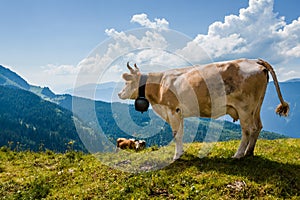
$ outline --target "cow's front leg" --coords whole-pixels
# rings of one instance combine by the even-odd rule
[[[173,160],[175,160],[179,159],[182,154],[184,153],[183,146],[183,119],[182,122],[180,124],[178,131],[176,132],[173,131],[174,138],[175,142],[175,154]]]
[[[171,126],[174,139],[175,143],[175,154],[173,158],[175,160],[177,160],[183,153],[184,152],[183,147],[183,133],[184,135],[183,126],[183,118],[181,114],[180,110],[177,109],[176,112],[170,112],[168,116],[168,120]]]

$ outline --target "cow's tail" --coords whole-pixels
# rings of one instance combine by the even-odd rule
[[[286,102],[284,100],[282,96],[278,82],[277,77],[273,68],[269,63],[261,59],[259,59],[257,63],[264,66],[271,74],[273,79],[274,85],[275,85],[279,100],[280,100],[280,104],[277,107],[275,111],[278,115],[283,116],[287,116],[289,112],[289,104]]]

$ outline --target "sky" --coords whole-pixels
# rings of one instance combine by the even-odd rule
[[[85,74],[81,85],[97,78],[89,78],[88,74],[97,76],[99,81],[100,72],[108,65],[112,68],[109,73],[103,75],[110,78],[102,81],[111,81],[120,78],[120,73],[124,72],[125,67],[118,66],[121,62],[116,61],[119,57],[126,58],[141,64],[146,59],[153,61],[163,66],[179,60],[173,56],[176,54],[193,63],[203,62],[203,55],[195,52],[204,52],[214,61],[236,59],[241,57],[252,58],[262,58],[270,62],[274,67],[280,81],[300,77],[300,0],[155,0],[57,0],[0,0],[0,64],[16,72],[31,84],[48,87],[57,93],[62,93],[67,89],[78,86],[78,74]],[[167,49],[175,43],[177,49]],[[152,30],[136,31],[142,28],[149,28]],[[172,50],[172,56],[165,53]],[[139,33],[144,35],[139,37]],[[138,51],[133,49],[143,49]]]

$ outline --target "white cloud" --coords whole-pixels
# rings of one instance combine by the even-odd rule
[[[50,75],[73,75],[78,73],[79,72],[79,68],[75,66],[71,65],[57,65],[49,64],[45,66],[42,66],[42,68],[44,71],[46,73]]]
[[[150,49],[164,49],[168,47],[168,42],[162,34],[163,30],[161,28],[160,24],[165,24],[164,20],[156,19],[156,22],[152,29],[140,29],[126,32],[118,31],[113,28],[104,30],[105,32],[110,38],[109,40],[103,43],[94,50],[92,54],[88,57],[82,60],[78,65],[81,70],[78,78],[77,79],[77,84],[81,85],[89,83],[101,82],[101,77],[106,81],[113,81],[106,78],[116,79],[120,79],[121,69],[126,69],[125,66],[127,61],[131,61],[134,59],[128,55],[132,55],[135,51],[142,51]],[[114,64],[112,64],[122,57],[127,60],[123,62],[121,68]],[[153,58],[153,55],[148,55],[149,57],[144,59]],[[113,67],[115,70],[108,69],[108,67]],[[145,21],[151,21],[146,18]],[[102,74],[106,73],[105,76]],[[103,52],[104,48],[106,50]]]
[[[300,77],[300,73],[299,70],[292,69],[281,67],[276,71],[276,75],[277,74],[279,80],[284,81],[289,80],[294,78],[298,78]]]
[[[72,65],[57,65],[49,64],[45,66],[42,66],[36,71],[29,76],[35,77],[32,79],[35,80],[39,83],[34,83],[34,84],[42,86],[46,86],[50,87],[53,92],[58,93],[64,93],[65,90],[68,89],[72,88],[76,79],[78,73],[80,69],[76,66]]]
[[[77,85],[83,85],[88,83],[92,83],[112,81],[121,81],[121,75],[126,69],[126,62],[134,62],[139,65],[146,61],[157,62],[161,64],[164,60],[170,62],[170,59],[163,57],[162,49],[167,49],[168,43],[162,35],[158,33],[154,30],[137,30],[137,32],[119,32],[114,29],[107,29],[106,32],[111,38],[108,42],[108,44],[104,44],[100,46],[94,50],[94,54],[82,60],[78,65],[81,70],[77,79]],[[100,52],[103,48],[107,50],[101,54]],[[161,58],[161,62],[156,61]],[[139,35],[140,37],[136,36]]]
[[[169,23],[166,19],[162,18],[163,19],[156,18],[155,17],[154,22],[149,20],[147,14],[143,13],[142,14],[138,14],[134,15],[133,16],[131,20],[132,23],[137,23],[144,27],[148,28],[161,29],[168,29],[169,27]]]
[[[153,49],[142,49],[139,51],[132,53],[128,54],[124,59],[127,60],[131,60],[139,64],[139,65],[143,65],[143,71],[160,71],[165,70],[176,67],[180,67],[189,65],[189,63],[183,58],[175,53],[170,52],[163,49],[159,49],[155,48]]]
[[[300,16],[298,19],[293,21],[292,23],[285,26],[277,32],[281,40],[278,45],[279,50],[281,51],[283,55],[285,55],[289,57],[296,57],[300,58]]]
[[[226,54],[227,56],[231,54],[237,53],[241,53],[246,52],[245,43],[246,43],[245,39],[241,38],[239,34],[232,34],[226,37],[222,37],[219,35],[199,35],[195,39],[188,43],[183,49],[180,49],[176,52],[181,55],[187,59],[191,62],[196,63],[200,63],[212,61],[207,59],[209,56],[212,60],[217,58],[222,57]]]
[[[110,48],[114,48],[114,50],[122,49],[122,51],[127,51],[129,47],[130,48],[136,48],[134,49],[141,48],[166,48],[168,44],[163,36],[154,29],[145,31],[145,30],[138,31],[138,30],[132,33],[128,32],[127,33],[123,32],[119,32],[114,29],[106,29],[105,31],[107,35],[114,39],[115,40],[115,44],[112,43],[112,47],[111,45]],[[136,35],[140,34],[139,33],[143,36],[139,39]],[[116,48],[114,47],[118,47],[118,49]],[[107,50],[110,51],[111,49]]]
[[[190,54],[195,46],[201,47],[214,59],[232,59],[240,57],[247,57],[254,58],[261,57],[269,60],[268,61],[277,63],[285,61],[292,57],[296,57],[300,58],[300,18],[294,21],[290,24],[286,24],[284,17],[279,17],[278,14],[273,12],[273,0],[249,0],[249,7],[240,9],[239,15],[233,15],[225,16],[224,22],[216,22],[210,25],[207,34],[200,34],[196,36],[194,40],[187,44],[187,45],[180,53],[191,58],[193,61],[201,60],[201,55]]]

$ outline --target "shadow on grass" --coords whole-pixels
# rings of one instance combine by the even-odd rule
[[[253,156],[237,160],[230,157],[210,157],[200,158],[196,156],[191,154],[185,153],[180,159],[176,161],[166,168],[166,170],[173,174],[180,173],[186,169],[190,168],[192,165],[198,169],[197,173],[209,172],[214,171],[219,173],[224,174],[243,177],[248,180],[253,181],[259,184],[263,185],[270,184],[279,191],[280,196],[299,195],[300,187],[300,166],[295,164],[283,163],[278,162],[270,160],[261,156]]]

